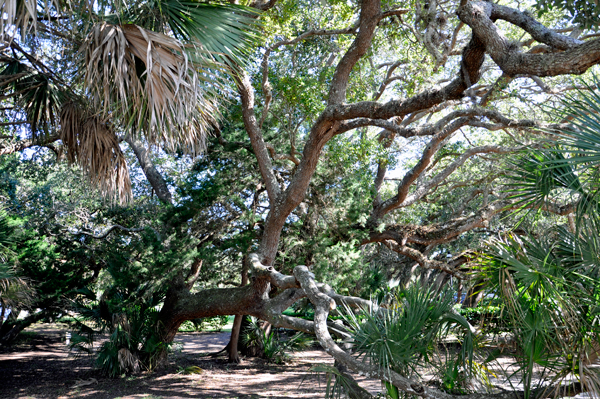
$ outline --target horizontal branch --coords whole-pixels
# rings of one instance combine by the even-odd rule
[[[532,147],[533,146],[505,147],[491,145],[485,146],[475,147],[466,151],[442,171],[426,182],[419,184],[411,195],[407,196],[403,202],[397,206],[405,207],[412,205],[422,198],[432,189],[439,185],[449,176],[466,162],[466,161],[474,156],[482,154],[506,154],[515,153]]]
[[[458,395],[450,394],[404,376],[390,369],[384,369],[360,360],[341,349],[331,337],[327,323],[329,312],[335,308],[335,301],[330,297],[319,290],[313,276],[305,266],[298,266],[294,269],[294,273],[315,309],[314,330],[319,341],[326,352],[342,365],[356,372],[369,378],[375,378],[392,384],[407,394],[427,399],[524,399],[526,394],[522,391],[505,391],[498,393],[474,393],[466,395]],[[581,384],[575,383],[564,386],[558,385],[537,388],[531,392],[531,397],[536,399],[573,395],[581,392]]]
[[[461,20],[472,28],[473,32],[484,44],[487,52],[504,73],[510,76],[519,75],[534,75],[539,77],[569,74],[581,74],[600,62],[600,39],[595,39],[584,42],[561,35],[546,28],[525,14],[513,9],[488,2],[479,2],[473,1],[467,3],[459,9],[458,14]],[[512,23],[524,29],[538,40],[562,50],[561,52],[541,53],[524,53],[516,46],[512,46],[509,40],[502,35],[493,21],[500,18]]]
[[[54,134],[49,136],[44,137],[40,137],[36,139],[28,139],[15,142],[5,143],[0,143],[0,156],[6,155],[25,150],[25,149],[37,146],[48,147],[53,143],[59,140],[60,138],[58,134]]]
[[[71,232],[71,234],[76,235],[85,235],[95,239],[102,239],[106,238],[109,234],[118,229],[127,232],[131,233],[144,231],[147,227],[133,228],[127,228],[117,224],[110,227],[103,232],[97,235],[96,234],[84,231]]]

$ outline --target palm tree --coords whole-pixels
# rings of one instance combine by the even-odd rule
[[[36,2],[31,0],[0,0],[0,12],[7,16],[0,25],[5,48],[1,56],[0,86],[4,98],[11,98],[16,107],[15,117],[24,115],[30,127],[29,136],[43,140],[60,138],[65,146],[68,161],[80,163],[92,182],[109,194],[117,194],[122,200],[130,195],[130,184],[125,159],[119,147],[120,135],[143,136],[149,144],[194,154],[204,149],[204,137],[218,119],[218,103],[224,94],[223,78],[239,65],[245,63],[257,39],[253,12],[242,6],[204,3],[192,0],[157,0],[80,2],[46,2],[41,17],[36,10]],[[68,50],[60,60],[41,59],[34,54],[40,46],[53,51]]]

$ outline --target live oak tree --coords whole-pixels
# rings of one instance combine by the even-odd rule
[[[164,204],[165,217],[158,227],[166,245],[190,235],[197,252],[169,271],[164,301],[159,317],[162,340],[170,343],[184,320],[217,315],[253,315],[276,326],[314,333],[339,366],[384,380],[406,393],[431,399],[455,396],[391,370],[382,370],[358,360],[331,339],[327,314],[339,305],[372,308],[373,304],[357,296],[338,293],[314,275],[327,278],[326,262],[348,263],[355,254],[383,247],[408,266],[435,271],[441,282],[449,275],[466,285],[469,256],[461,251],[476,244],[478,237],[503,229],[509,222],[496,217],[524,205],[505,192],[506,157],[523,150],[541,148],[560,124],[545,117],[540,105],[559,100],[566,92],[585,87],[571,76],[584,74],[600,62],[600,38],[548,12],[537,19],[529,11],[484,1],[436,1],[403,3],[365,0],[358,2],[254,2],[248,5],[260,15],[241,8],[217,8],[225,13],[226,32],[237,33],[257,19],[263,36],[254,62],[244,64],[237,53],[216,56],[205,53],[212,36],[195,37],[205,31],[193,20],[208,11],[195,2],[162,2],[164,14],[148,14],[149,4],[105,4],[85,9],[61,2],[34,12],[30,3],[2,3],[6,14],[2,82],[8,126],[29,126],[22,141],[14,130],[3,139],[0,154],[12,153],[35,145],[64,146],[68,160],[79,162],[91,180],[107,193],[125,200],[131,195],[121,140],[129,145],[154,192]],[[213,195],[211,204],[199,202],[189,192],[171,193],[167,179],[154,164],[149,145],[160,145],[170,153],[195,153],[204,146],[204,134],[212,129],[215,148],[238,155],[198,163],[199,188]],[[237,259],[245,259],[241,286],[194,289],[207,262],[201,251],[221,247],[223,225],[232,234],[245,234],[235,246]],[[260,179],[235,182],[243,200],[237,201],[204,182],[221,168],[247,167],[248,155]],[[234,94],[219,130],[216,104],[205,101],[208,89],[225,91],[229,86]],[[314,321],[287,316],[282,311],[306,297],[316,309]],[[575,213],[576,203],[545,200],[542,211],[562,217]],[[52,58],[49,37],[64,39],[66,57]],[[103,238],[119,232],[135,233],[134,228],[113,225],[92,237]],[[86,64],[71,58],[79,46]],[[331,206],[338,201],[350,204],[348,209]],[[75,27],[80,19],[88,22],[83,31]]]

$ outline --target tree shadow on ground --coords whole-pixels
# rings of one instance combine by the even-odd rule
[[[90,357],[70,358],[66,345],[61,341],[61,330],[39,330],[36,335],[26,336],[25,340],[12,347],[0,348],[0,398],[84,398],[89,399],[112,398],[145,398],[149,399],[168,398],[291,398],[322,398],[325,392],[325,381],[308,370],[314,362],[331,362],[330,357],[318,350],[303,353],[299,358],[286,365],[271,365],[260,359],[245,359],[241,365],[230,365],[223,359],[199,357],[200,353],[209,352],[226,344],[227,334],[221,336],[196,334],[178,336],[182,343],[180,351],[173,354],[168,365],[156,372],[116,379],[101,377],[92,366]],[[180,372],[189,366],[197,366],[202,369],[202,373],[186,375]],[[92,382],[88,385],[76,386],[80,382]]]

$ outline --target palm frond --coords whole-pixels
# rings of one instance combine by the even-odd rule
[[[26,34],[36,31],[37,27],[38,11],[44,12],[48,13],[51,9],[60,10],[61,1],[57,0],[46,0],[39,2],[36,0],[0,0],[0,14],[2,17],[0,20],[0,35],[4,41],[11,41],[18,33],[23,40]]]
[[[55,127],[58,121],[59,110],[64,97],[64,95],[61,91],[52,81],[47,75],[37,72],[28,66],[16,60],[6,63],[0,74],[0,90],[6,98],[12,98],[17,106],[25,115],[26,119],[31,127],[31,133],[34,139],[40,135],[48,135]]]
[[[19,82],[26,85],[30,88],[18,99],[25,111],[27,119],[30,123],[32,133],[35,137],[40,131],[47,135],[56,124],[61,102],[59,90],[54,85],[46,75],[38,74],[29,79],[31,82]]]
[[[124,13],[123,19],[153,31],[163,33],[169,33],[178,39],[192,45],[192,53],[199,49],[203,52],[202,57],[207,52],[220,63],[245,65],[249,60],[249,55],[253,52],[259,37],[256,32],[257,20],[252,16],[256,16],[256,10],[235,4],[212,4],[186,0],[161,0],[152,2],[145,2],[138,7],[132,7]]]
[[[255,29],[256,24],[255,19],[250,17],[257,12],[249,8],[236,5],[213,4],[201,3],[194,1],[167,0],[161,3],[164,14],[168,17],[167,21],[172,31],[184,40],[199,45],[214,56],[219,62],[228,63],[230,58],[243,65],[247,63],[248,56],[253,51],[258,39]]]
[[[6,212],[0,207],[0,261],[4,262],[9,255],[13,253],[9,246],[15,242],[15,236],[16,224],[13,222],[11,222]],[[0,273],[0,280],[2,280],[2,273]]]
[[[435,344],[443,331],[456,327],[468,337],[464,343],[460,361],[462,366],[469,370],[472,364],[473,341],[471,327],[465,318],[452,312],[453,301],[449,292],[438,293],[435,289],[421,287],[416,284],[401,292],[394,307],[384,312],[367,312],[359,318],[350,310],[345,311],[345,321],[349,324],[353,339],[356,345],[355,350],[357,356],[363,356],[364,360],[379,368],[383,372],[390,369],[407,376],[415,372],[418,365],[431,363],[435,348]]]
[[[66,148],[67,159],[71,163],[75,162],[80,165],[88,177],[92,185],[97,186],[104,195],[119,198],[123,203],[131,198],[131,184],[125,158],[119,146],[119,141],[109,124],[98,116],[89,113],[76,103],[71,102],[64,105],[61,114],[61,138]]]
[[[31,304],[33,297],[33,291],[29,285],[27,280],[18,276],[14,268],[9,265],[0,263],[0,307],[6,308],[25,307],[29,306]]]
[[[103,110],[105,115],[117,111],[125,118],[128,126],[143,131],[148,141],[152,144],[159,143],[170,149],[183,149],[194,154],[202,150],[208,129],[216,120],[217,106],[209,91],[203,89],[201,81],[211,77],[197,72],[196,67],[188,58],[184,45],[177,40],[163,34],[152,32],[134,24],[120,25],[102,23],[95,25],[85,41],[82,51],[85,55],[85,66],[84,82],[97,107]]]
[[[0,30],[4,38],[14,36],[19,30],[23,36],[33,27],[37,18],[37,0],[0,0],[0,15],[3,15],[0,19]]]
[[[562,108],[554,111],[557,117],[564,121],[568,121],[568,125],[562,129],[559,135],[560,144],[566,147],[566,152],[570,152],[569,162],[573,165],[586,168],[600,165],[600,91],[596,88],[600,87],[600,81],[598,77],[594,75],[593,80],[593,86],[583,82],[584,86],[587,86],[587,90],[578,90],[573,94],[562,100]]]
[[[532,237],[509,237],[504,240],[495,240],[490,243],[488,255],[481,260],[482,267],[480,276],[488,282],[490,291],[497,293],[504,303],[504,313],[510,321],[518,347],[517,361],[527,393],[531,390],[533,382],[531,378],[534,364],[553,372],[557,381],[573,374],[583,382],[593,376],[582,367],[586,360],[595,350],[592,343],[597,342],[599,330],[598,326],[597,283],[598,267],[597,248],[590,249],[596,255],[586,260],[581,258],[590,248],[576,242],[582,238],[564,229],[558,229],[555,233],[538,240]]]
[[[577,174],[581,186],[585,187],[585,194],[583,189],[578,189],[581,195],[577,208],[577,225],[579,229],[584,224],[589,225],[584,227],[591,231],[596,231],[600,224],[600,205],[598,199],[600,192],[600,135],[600,92],[598,88],[600,84],[598,77],[593,76],[593,86],[583,82],[587,89],[577,91],[563,100],[561,109],[553,109],[554,114],[562,120],[568,122],[567,126],[563,128],[557,133],[553,131],[557,138],[557,146],[552,150],[556,153],[564,154],[559,158],[547,161],[545,167],[549,169],[571,169],[573,174]],[[585,217],[589,217],[589,221],[583,222]]]
[[[507,185],[511,194],[509,198],[517,200],[517,204],[522,208],[538,209],[544,206],[557,189],[564,189],[572,195],[577,194],[586,195],[579,178],[562,153],[553,149],[540,151],[532,151],[526,154],[511,164],[511,171],[508,175],[509,182]]]

